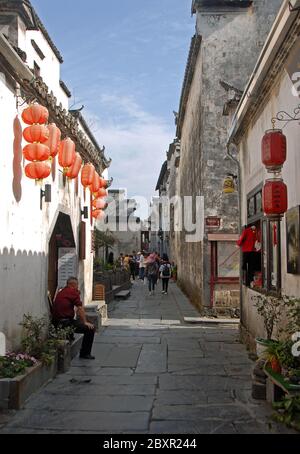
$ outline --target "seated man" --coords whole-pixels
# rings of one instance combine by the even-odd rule
[[[76,333],[82,333],[84,336],[80,353],[80,358],[85,359],[95,359],[95,357],[91,355],[91,351],[93,343],[95,331],[95,326],[87,321],[86,316],[80,297],[80,293],[78,289],[78,279],[74,277],[70,277],[67,282],[67,286],[58,293],[53,304],[52,316],[54,325],[64,327],[74,327]],[[76,319],[74,319],[75,315],[75,307],[76,309]]]

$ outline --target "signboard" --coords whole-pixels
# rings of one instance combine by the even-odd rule
[[[205,219],[205,222],[206,228],[211,229],[220,228],[221,224],[221,219],[218,217],[210,216]]]
[[[59,248],[58,253],[58,288],[64,288],[69,277],[77,277],[77,256],[75,248]]]

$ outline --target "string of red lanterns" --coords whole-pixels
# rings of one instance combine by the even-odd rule
[[[75,144],[69,137],[61,141],[61,132],[54,122],[46,126],[49,118],[49,113],[47,108],[37,103],[32,103],[22,112],[22,119],[25,124],[30,125],[23,131],[23,137],[29,144],[24,147],[23,152],[24,158],[31,162],[25,166],[25,173],[28,178],[41,181],[49,176],[51,172],[51,167],[49,164],[58,154],[58,161],[63,170],[64,175],[70,180],[76,179],[81,171],[81,182],[84,189],[89,188],[93,198],[91,209],[91,214],[94,219],[100,220],[104,219],[105,215],[104,211],[108,205],[104,198],[108,196],[107,188],[109,183],[97,173],[93,164],[87,163],[82,167],[83,160],[78,152],[77,154]]]
[[[23,148],[23,155],[26,160],[31,162],[25,166],[25,173],[28,178],[33,179],[37,182],[42,181],[49,176],[51,172],[51,167],[44,161],[48,161],[50,154],[50,149],[45,143],[49,138],[49,130],[45,125],[49,117],[49,113],[46,108],[37,104],[31,104],[23,111],[22,116],[24,123],[29,125],[31,125],[24,130],[23,135],[24,139],[30,144]]]
[[[287,156],[287,141],[286,137],[282,132],[282,130],[274,129],[266,131],[266,132],[262,140],[262,161],[269,173],[273,173],[273,178],[266,180],[263,190],[263,208],[266,215],[269,219],[280,219],[288,209],[288,192],[287,187],[279,175],[286,160]]]

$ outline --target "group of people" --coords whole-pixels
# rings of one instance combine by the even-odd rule
[[[162,279],[162,293],[167,295],[168,291],[169,281],[172,278],[175,265],[170,263],[168,256],[165,253],[162,257],[157,252],[150,253],[144,252],[139,252],[136,254],[134,250],[131,255],[127,254],[125,255],[121,253],[118,260],[121,267],[129,272],[133,281],[138,277],[142,281],[148,280],[149,290],[149,294],[153,296],[158,280]]]
[[[52,321],[55,327],[67,328],[72,327],[75,332],[84,334],[80,355],[81,359],[95,360],[91,353],[95,332],[95,326],[88,322],[80,295],[78,279],[75,277],[69,277],[66,287],[60,290],[55,297],[52,309]],[[138,275],[140,280],[145,282],[145,277],[148,281],[149,289],[149,295],[154,295],[155,290],[158,280],[162,279],[162,294],[168,294],[169,281],[172,276],[174,265],[172,266],[167,255],[165,253],[162,258],[158,253],[134,253],[131,255],[125,255],[121,254],[119,259],[121,267],[130,271],[132,278],[135,279]]]

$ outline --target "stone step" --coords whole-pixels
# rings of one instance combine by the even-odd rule
[[[187,323],[191,323],[208,324],[236,324],[236,325],[240,324],[240,319],[217,318],[215,318],[195,317],[184,317],[184,321]]]
[[[130,290],[126,290],[122,291],[116,294],[115,297],[117,299],[125,299],[129,298],[129,297],[131,294]]]

